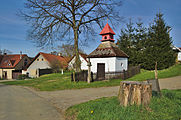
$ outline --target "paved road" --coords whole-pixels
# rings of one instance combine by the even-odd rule
[[[176,77],[161,79],[159,81],[161,90],[162,89],[181,89],[181,76],[176,76]]]
[[[42,98],[33,93],[27,89],[17,86],[10,86],[0,85],[0,120],[60,120],[62,117],[55,107],[51,106],[51,104],[46,101]]]

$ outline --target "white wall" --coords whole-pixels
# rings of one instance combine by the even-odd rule
[[[181,61],[181,52],[179,52],[178,55],[178,61]]]
[[[36,70],[39,69],[43,69],[50,68],[49,63],[48,65],[48,61],[46,61],[42,55],[38,55],[40,56],[28,67],[27,72],[29,73],[29,77],[36,77]],[[39,60],[40,61],[37,60],[38,58]]]
[[[128,58],[124,58],[118,57],[116,59],[116,71],[119,72],[125,70],[129,69],[128,68]]]
[[[92,65],[91,67],[91,71],[94,73],[98,72],[97,71],[97,63],[105,63],[105,72],[119,72],[124,70],[122,69],[127,70],[128,68],[128,58],[114,57],[109,57],[107,58],[90,58],[90,61]]]
[[[91,67],[91,71],[94,73],[98,72],[97,71],[97,63],[105,63],[105,72],[115,72],[116,68],[116,57],[109,57],[107,58],[90,58],[90,61],[92,65]]]
[[[81,65],[81,70],[87,70],[88,68],[87,63],[83,57],[79,56],[80,57]],[[75,57],[69,62],[68,67],[69,69],[73,69],[73,65],[75,62]]]

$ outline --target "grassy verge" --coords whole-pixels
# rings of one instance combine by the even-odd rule
[[[176,76],[180,76],[181,74],[181,64],[176,64],[178,65],[175,65],[167,69],[162,70],[158,70],[158,77],[159,79],[163,78],[167,78]],[[143,81],[149,79],[154,79],[154,71],[142,70],[141,69],[141,73],[134,76],[134,77],[128,79],[126,80],[135,81]]]
[[[97,87],[114,86],[119,85],[121,80],[102,81],[100,81],[94,82],[90,84],[88,84],[85,82],[79,82],[77,83],[71,82],[71,78],[70,77],[71,73],[65,73],[64,75],[57,73],[58,74],[53,74],[45,75],[39,78],[28,80],[19,80],[15,81],[3,82],[3,84],[10,85],[19,85],[32,87],[38,90],[43,91],[52,91],[57,90],[72,89],[89,88],[93,87]]]
[[[171,90],[163,90],[163,96],[162,98],[154,97],[152,98],[151,103],[148,108],[141,106],[140,106],[120,107],[117,97],[105,98],[98,99],[70,107],[66,112],[66,119],[69,120],[77,119],[78,120],[180,120],[181,116],[181,90],[169,91]]]
[[[108,81],[97,81],[90,84],[88,84],[85,82],[81,82],[75,83],[71,82],[70,73],[66,73],[63,75],[59,73],[55,74],[51,74],[42,76],[39,78],[28,80],[15,81],[7,82],[3,82],[3,84],[12,85],[16,85],[29,86],[42,91],[52,91],[56,90],[73,89],[87,88],[96,87],[103,87],[112,86],[116,86],[120,84],[121,79],[117,79]],[[158,71],[158,77],[160,78],[164,78],[176,76],[181,75],[181,64],[173,66],[171,68],[163,70]],[[141,70],[141,73],[132,77],[126,80],[133,81],[143,81],[149,79],[153,79],[154,77],[154,72],[152,71]]]

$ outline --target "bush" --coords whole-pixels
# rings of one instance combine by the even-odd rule
[[[17,79],[19,80],[23,80],[30,77],[27,76],[29,75],[24,74],[20,74],[22,75],[19,75]]]

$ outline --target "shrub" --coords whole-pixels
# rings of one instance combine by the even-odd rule
[[[30,77],[27,76],[29,75],[24,74],[20,74],[22,75],[19,75],[17,79],[19,80],[23,80]]]

